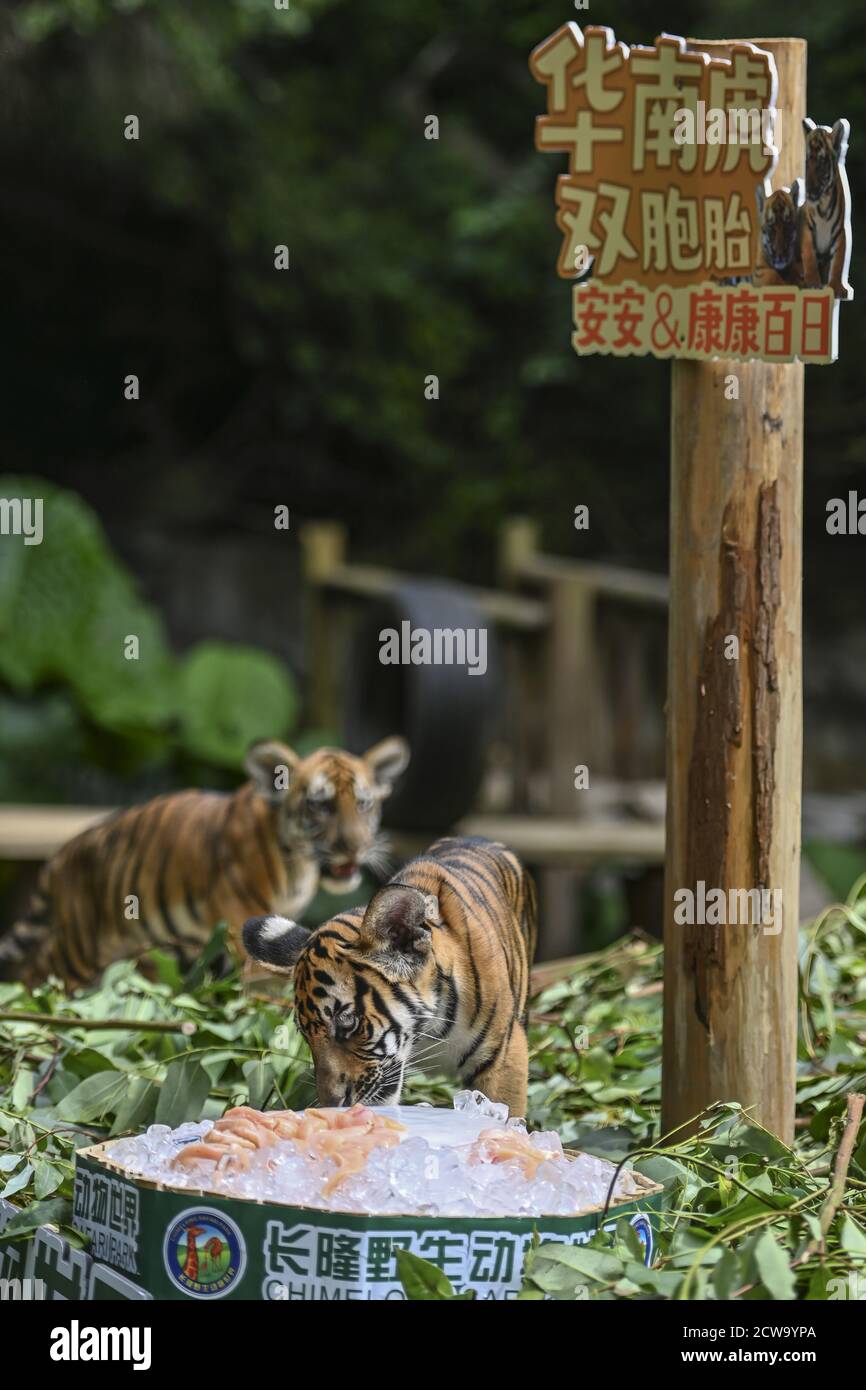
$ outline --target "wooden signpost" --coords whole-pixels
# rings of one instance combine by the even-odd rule
[[[608,29],[566,25],[534,50],[529,67],[547,88],[548,110],[537,122],[537,147],[569,153],[569,172],[558,180],[559,274],[575,280],[573,348],[580,354],[671,356],[671,587],[668,678],[663,1130],[683,1126],[714,1101],[739,1101],[762,1124],[790,1140],[794,1122],[802,725],[802,544],[803,364],[833,362],[838,350],[838,303],[849,297],[850,211],[845,167],[848,123],[819,128],[806,118],[806,43],[797,39],[701,41],[662,35],[652,47],[627,49]]]

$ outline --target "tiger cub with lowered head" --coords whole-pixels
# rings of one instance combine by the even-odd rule
[[[320,1105],[385,1104],[398,1102],[407,1066],[414,1062],[426,1070],[447,1070],[520,1116],[525,1113],[528,1076],[526,1013],[530,966],[536,942],[536,897],[533,881],[511,850],[479,838],[444,838],[406,866],[374,895],[367,907],[351,909],[311,931],[277,916],[253,918],[242,929],[248,956],[272,971],[294,975],[294,1006],[297,1023],[312,1052]]]
[[[186,962],[200,953],[217,921],[227,921],[232,949],[242,955],[241,929],[251,910],[298,913],[306,907],[321,884],[332,893],[357,889],[363,864],[380,862],[384,846],[378,835],[382,803],[408,762],[409,749],[402,737],[385,739],[360,757],[325,747],[302,759],[283,743],[265,742],[252,746],[245,763],[251,779],[231,795],[191,790],[162,796],[119,812],[68,842],[44,867],[28,914],[0,940],[0,979],[19,979],[32,986],[54,973],[72,987],[91,982],[110,963],[158,946],[174,951]]]

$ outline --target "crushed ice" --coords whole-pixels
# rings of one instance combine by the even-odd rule
[[[376,1112],[405,1126],[405,1134],[396,1148],[372,1150],[362,1170],[347,1177],[328,1195],[322,1189],[335,1170],[332,1159],[314,1160],[299,1152],[293,1141],[280,1140],[252,1154],[243,1170],[218,1170],[214,1161],[200,1160],[185,1166],[171,1164],[185,1145],[202,1139],[213,1128],[212,1122],[186,1123],[173,1130],[164,1125],[151,1125],[145,1134],[115,1141],[106,1149],[107,1158],[140,1177],[174,1188],[212,1191],[224,1196],[349,1212],[430,1216],[518,1216],[569,1215],[605,1204],[615,1169],[609,1161],[584,1153],[566,1160],[558,1134],[534,1132],[528,1136],[532,1146],[555,1155],[539,1163],[531,1179],[517,1161],[484,1161],[484,1145],[477,1142],[482,1131],[527,1131],[523,1119],[509,1119],[507,1107],[490,1101],[478,1091],[457,1093],[452,1112],[425,1105],[376,1107]],[[638,1195],[641,1190],[632,1173],[624,1169],[618,1176],[613,1196],[617,1201]]]

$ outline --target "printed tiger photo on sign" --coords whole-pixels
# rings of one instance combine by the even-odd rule
[[[103,1363],[209,1379],[223,1346],[265,1346],[291,1304],[458,1302],[592,1303],[591,1330],[641,1336],[657,1355],[707,1363],[819,1364],[844,1344],[866,1249],[866,679],[862,411],[866,321],[856,312],[857,178],[866,30],[853,0],[825,0],[787,15],[767,0],[726,9],[482,0],[458,8],[413,0],[18,0],[0,8],[4,358],[0,500],[0,1309],[16,1304],[6,1341],[28,1366]]]

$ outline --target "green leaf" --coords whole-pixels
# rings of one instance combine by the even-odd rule
[[[634,1164],[635,1169],[655,1182],[667,1186],[677,1181],[688,1183],[690,1176],[688,1168],[682,1163],[663,1155],[649,1155],[638,1158]]]
[[[400,1279],[408,1299],[412,1301],[437,1301],[456,1299],[453,1287],[444,1272],[434,1264],[401,1247],[395,1247],[397,1266]]]
[[[125,1095],[128,1085],[128,1078],[120,1072],[114,1070],[94,1073],[75,1086],[55,1107],[55,1112],[59,1120],[83,1123],[100,1119],[112,1112]]]
[[[36,1083],[36,1073],[28,1067],[21,1067],[15,1076],[11,1096],[11,1108],[22,1112],[25,1108]]]
[[[160,983],[168,986],[172,993],[179,993],[184,983],[180,968],[176,957],[167,952],[157,948],[152,948],[147,954],[147,959],[155,970],[157,979]]]
[[[51,1195],[65,1180],[67,1175],[63,1168],[44,1159],[38,1157],[34,1162],[35,1175],[34,1180],[34,1191],[36,1199],[42,1199]]]
[[[723,1158],[729,1154],[735,1154],[741,1159],[751,1154],[777,1160],[789,1155],[791,1150],[783,1141],[749,1117],[734,1115],[715,1130],[707,1145],[712,1153]]]
[[[23,1159],[23,1154],[15,1153],[4,1153],[0,1155],[0,1172],[8,1172],[13,1170]]]
[[[8,1223],[3,1232],[3,1237],[18,1237],[30,1233],[42,1225],[66,1226],[72,1223],[72,1204],[67,1198],[53,1197],[40,1202],[34,1202],[16,1214]]]
[[[8,1198],[25,1187],[28,1183],[33,1172],[33,1165],[28,1163],[8,1180],[0,1193],[0,1198]]]
[[[201,1063],[210,1080],[211,1088],[217,1085],[225,1072],[228,1063],[234,1061],[236,1054],[232,1051],[207,1050],[209,1051],[201,1057]]]
[[[19,1119],[14,1121],[8,1132],[9,1140],[9,1147],[16,1152],[27,1152],[32,1149],[36,1141],[36,1134],[31,1124],[27,1120]]]
[[[863,1230],[848,1213],[844,1213],[839,1237],[842,1248],[850,1253],[862,1256],[866,1254],[866,1235]]]
[[[190,754],[223,766],[239,770],[250,744],[261,738],[283,738],[289,733],[297,714],[298,698],[290,673],[275,657],[255,649],[210,641],[202,643],[192,649],[183,664],[180,681],[182,738]]]
[[[720,1258],[715,1265],[712,1276],[712,1286],[717,1298],[723,1301],[730,1300],[735,1290],[743,1285],[746,1281],[740,1270],[740,1263],[737,1253],[729,1248],[724,1250]]]
[[[542,1245],[528,1252],[525,1268],[526,1277],[552,1297],[574,1299],[577,1286],[597,1284],[614,1284],[624,1276],[624,1265],[621,1259],[607,1251],[582,1246]]]
[[[186,1121],[194,1122],[200,1120],[201,1110],[210,1088],[209,1078],[200,1063],[195,1058],[181,1057],[171,1063],[167,1069],[165,1079],[162,1084],[156,1108],[155,1122],[174,1128]]]
[[[263,1059],[246,1062],[241,1070],[248,1088],[249,1104],[253,1109],[262,1109],[272,1090],[274,1081],[274,1074],[273,1069],[269,1063]]]
[[[117,1110],[111,1134],[120,1134],[128,1131],[141,1132],[154,1121],[160,1092],[155,1082],[149,1079],[140,1077],[132,1077],[129,1082],[126,1096]]]
[[[831,1126],[834,1120],[840,1118],[846,1108],[846,1099],[844,1095],[840,1095],[815,1112],[809,1124],[809,1131],[811,1136],[825,1143],[829,1138]]]
[[[214,928],[204,949],[197,958],[188,973],[184,982],[186,989],[192,991],[198,988],[205,978],[209,967],[225,953],[228,928],[227,922],[218,922]]]
[[[676,1271],[657,1268],[648,1268],[639,1262],[628,1262],[625,1266],[624,1273],[625,1279],[643,1289],[650,1289],[665,1298],[674,1298],[682,1282],[682,1275]]]
[[[642,1262],[645,1253],[643,1245],[635,1229],[626,1218],[617,1221],[615,1229],[616,1245],[616,1253],[628,1262],[629,1258]]]
[[[791,1192],[775,1191],[767,1194],[765,1201],[756,1196],[744,1195],[740,1201],[721,1208],[717,1211],[705,1214],[704,1221],[708,1228],[715,1230],[736,1224],[748,1218],[763,1216],[774,1209],[782,1211],[793,1204],[798,1198]],[[760,1190],[760,1179],[756,1179],[753,1185]],[[717,1199],[717,1189],[708,1189]]]
[[[831,1270],[825,1265],[820,1265],[815,1268],[811,1274],[807,1291],[805,1296],[807,1301],[820,1301],[829,1300],[836,1291],[836,1287],[831,1287],[834,1277]]]
[[[623,1127],[608,1126],[598,1129],[582,1125],[576,1132],[569,1147],[617,1162],[635,1148],[635,1135],[630,1129]]]
[[[760,1279],[771,1298],[775,1300],[790,1300],[796,1297],[796,1281],[790,1266],[788,1255],[783,1251],[770,1231],[766,1229],[760,1236],[755,1245],[752,1253]]]

